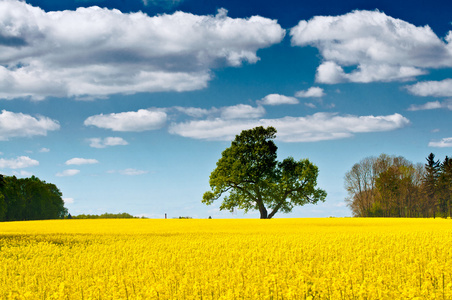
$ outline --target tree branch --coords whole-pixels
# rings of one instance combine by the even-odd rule
[[[280,202],[277,205],[268,216],[269,219],[271,219],[277,212],[281,207],[284,201],[284,200]]]

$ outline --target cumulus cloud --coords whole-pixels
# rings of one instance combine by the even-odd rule
[[[137,132],[149,130],[154,130],[162,128],[166,124],[167,118],[167,114],[162,111],[157,111],[142,109],[135,112],[133,111],[129,112],[115,113],[104,115],[103,114],[92,116],[86,119],[84,123],[87,126],[92,125],[101,128],[124,132],[127,131],[132,131]]]
[[[73,158],[68,160],[64,163],[67,165],[78,165],[91,164],[95,164],[99,163],[98,160],[94,159],[77,158]]]
[[[56,174],[57,177],[67,177],[76,175],[80,173],[80,170],[74,169],[68,169],[66,170],[65,170]]]
[[[299,103],[298,99],[294,98],[295,97],[290,97],[278,94],[270,94],[256,102],[262,105],[270,105],[275,106],[273,105],[293,104],[297,104]]]
[[[414,105],[416,104],[411,105],[408,109],[410,111],[428,110],[439,109],[443,109],[443,108],[447,109],[452,110],[452,101],[450,100],[448,101],[444,101],[442,102],[438,101],[428,102],[424,104],[420,105]]]
[[[452,137],[447,137],[449,138],[444,138],[439,141],[433,141],[429,142],[428,146],[431,147],[440,147],[438,148],[452,147]]]
[[[111,146],[129,145],[127,144],[129,143],[122,138],[120,137],[108,137],[104,138],[92,138],[88,139],[89,143],[90,143],[90,147],[97,148],[105,148]]]
[[[217,15],[197,15],[181,12],[151,16],[141,12],[131,13],[123,13],[118,10],[95,7],[81,7],[74,11],[69,10],[46,12],[23,1],[13,0],[0,1],[0,34],[6,42],[0,43],[0,98],[30,97],[38,101],[48,96],[63,97],[104,97],[112,94],[123,93],[170,91],[187,91],[205,88],[211,78],[211,69],[220,66],[241,66],[244,62],[255,63],[259,60],[256,54],[258,50],[280,42],[286,33],[276,21],[258,16],[247,18],[229,18],[225,9],[220,9]]]
[[[420,96],[448,97],[452,97],[452,79],[445,79],[441,81],[427,81],[419,82],[415,84],[410,86],[406,86],[409,92],[415,95]]]
[[[0,118],[0,141],[4,141],[10,138],[15,137],[29,137],[39,135],[43,136],[47,135],[47,132],[57,130],[61,127],[58,122],[49,118],[41,116],[34,117],[26,114],[20,113],[15,113],[4,110],[1,111]]]
[[[296,92],[295,97],[302,98],[310,98],[314,97],[317,98],[325,96],[324,90],[322,88],[318,87],[312,87],[307,90],[304,90]]]
[[[363,82],[409,80],[426,73],[426,68],[452,67],[452,53],[449,43],[452,38],[447,38],[444,42],[433,32],[429,26],[417,27],[405,21],[391,17],[379,11],[357,11],[339,16],[317,16],[308,21],[303,20],[290,31],[293,46],[312,46],[318,48],[323,58],[323,63],[317,68],[316,81],[331,84],[342,82]],[[348,73],[344,71],[343,67],[356,67]]]
[[[386,64],[359,65],[356,69],[350,73],[346,74],[340,65],[331,61],[326,61],[319,66],[316,73],[316,81],[324,83],[333,84],[345,82],[352,82],[367,83],[377,81],[393,81],[398,80],[405,81],[413,79],[417,76],[425,74],[427,73],[425,71],[411,67],[401,66],[394,66]]]
[[[221,110],[221,118],[226,119],[239,119],[258,118],[262,117],[265,113],[265,109],[261,106],[254,107],[249,105],[239,104],[234,106],[223,107]]]
[[[384,131],[388,131],[401,128],[409,124],[409,120],[401,115],[397,114],[385,116],[341,116],[336,114],[324,113],[317,113],[313,115],[304,117],[287,117],[276,119],[242,120],[229,120],[218,118],[210,120],[196,120],[180,123],[173,123],[170,127],[170,133],[196,139],[217,140],[231,140],[243,130],[252,128],[258,126],[274,126],[278,132],[278,139],[285,142],[311,142],[347,138],[352,136],[356,133],[360,133]]]
[[[8,159],[0,158],[0,169],[8,168],[9,169],[19,169],[31,167],[40,165],[39,164],[39,162],[27,156],[21,156],[14,159]]]
[[[47,148],[44,147],[40,149],[39,152],[42,153],[47,153],[51,151],[49,150],[51,149]]]

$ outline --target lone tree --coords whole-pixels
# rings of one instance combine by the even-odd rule
[[[276,129],[272,127],[257,127],[253,129],[243,131],[232,141],[231,146],[223,151],[222,156],[218,161],[214,170],[210,176],[211,191],[204,193],[202,202],[209,205],[226,193],[219,210],[228,210],[232,212],[235,208],[243,209],[246,213],[250,210],[259,210],[261,219],[270,219],[279,211],[286,213],[291,212],[295,205],[315,204],[319,201],[325,201],[326,191],[316,188],[318,172],[318,168],[307,159],[296,161],[291,156],[277,163],[277,147],[272,140],[276,137]]]

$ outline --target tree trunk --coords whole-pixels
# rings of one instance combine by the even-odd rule
[[[260,219],[266,219],[268,218],[268,214],[267,210],[263,204],[261,203],[259,203]]]
[[[452,218],[451,212],[452,212],[451,210],[452,208],[450,205],[450,198],[448,202],[449,204],[449,219]]]

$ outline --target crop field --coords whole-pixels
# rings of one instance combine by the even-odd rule
[[[452,299],[452,220],[436,219],[372,219],[330,218],[326,219],[220,220],[152,220],[148,219],[96,220],[61,220],[0,223],[0,299],[417,299]]]

